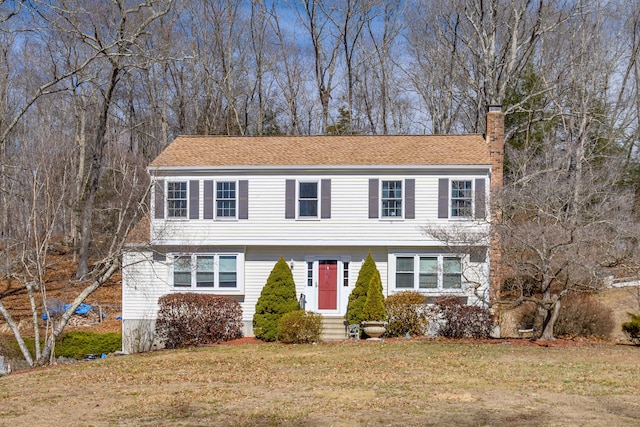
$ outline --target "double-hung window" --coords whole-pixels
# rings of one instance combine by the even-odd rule
[[[168,217],[173,218],[187,218],[187,182],[167,182],[167,207]]]
[[[382,217],[402,217],[402,183],[401,179],[396,181],[382,181],[382,192],[381,196],[382,212]]]
[[[191,287],[191,256],[179,256],[174,258],[173,269],[173,283],[174,287]]]
[[[451,217],[456,218],[467,218],[473,216],[472,206],[473,202],[472,181],[470,180],[451,180]]]
[[[396,255],[394,265],[395,288],[404,290],[411,289],[419,290],[458,289],[462,289],[462,265],[461,258],[456,256],[430,255]]]
[[[221,289],[233,290],[239,288],[238,273],[238,267],[239,263],[237,254],[185,254],[173,256],[173,270],[172,275],[174,288],[211,289]]]
[[[236,182],[216,182],[216,216],[219,218],[236,218]]]
[[[318,218],[318,193],[318,182],[299,182],[298,193],[298,216],[301,218]]]

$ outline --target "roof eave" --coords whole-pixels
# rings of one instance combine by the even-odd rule
[[[304,173],[320,172],[324,173],[334,171],[345,171],[350,172],[367,171],[409,171],[418,172],[431,171],[435,172],[440,171],[463,171],[482,170],[489,171],[491,167],[490,163],[484,164],[481,163],[464,165],[458,164],[434,165],[296,165],[266,166],[264,165],[256,166],[155,166],[151,165],[146,168],[150,175],[159,175],[164,173],[171,174],[181,173],[192,174],[218,173],[222,172],[227,173],[256,173],[263,172],[270,173],[287,171],[306,172]]]

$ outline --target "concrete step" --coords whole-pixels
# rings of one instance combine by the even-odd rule
[[[323,341],[342,341],[347,339],[347,333],[344,316],[323,316],[323,328],[320,339]]]

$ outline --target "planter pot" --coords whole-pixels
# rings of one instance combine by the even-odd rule
[[[386,322],[380,321],[363,321],[362,325],[364,333],[369,337],[368,340],[380,340],[380,338],[386,331]]]

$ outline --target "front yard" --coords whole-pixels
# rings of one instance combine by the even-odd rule
[[[0,425],[136,425],[238,426],[269,425],[338,426],[429,425],[640,425],[640,348],[626,345],[596,344],[545,347],[520,341],[462,342],[418,340],[305,345],[259,344],[227,345],[117,357],[19,373],[0,379]]]

